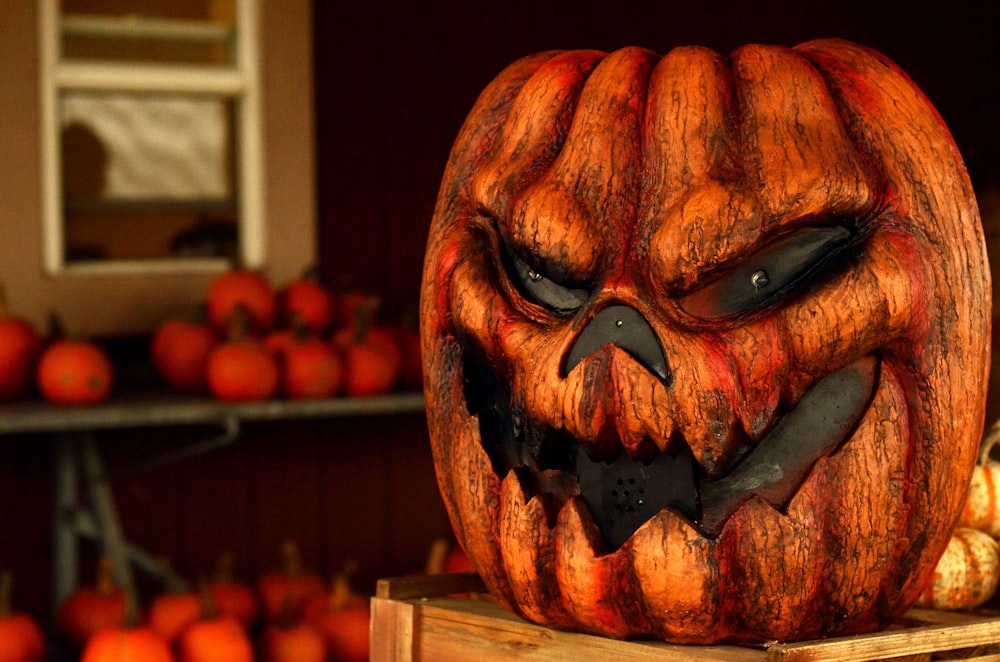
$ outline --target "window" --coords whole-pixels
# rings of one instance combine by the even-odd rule
[[[202,271],[223,269],[235,260],[248,267],[262,267],[265,253],[264,182],[258,30],[259,0],[145,0],[42,0],[40,7],[40,79],[43,191],[43,262],[46,273],[141,273],[153,271]]]

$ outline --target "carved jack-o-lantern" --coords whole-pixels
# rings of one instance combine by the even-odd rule
[[[422,288],[422,325],[428,418],[439,485],[456,533],[489,588],[504,605],[537,623],[619,637],[650,636],[677,642],[785,640],[879,628],[910,606],[944,546],[962,505],[982,428],[989,354],[990,288],[982,232],[971,186],[956,147],[930,103],[897,67],[872,50],[838,40],[820,40],[794,47],[746,46],[725,57],[702,47],[677,48],[662,57],[645,50],[546,52],[508,66],[480,96],[456,141],[444,177],[429,239]]]

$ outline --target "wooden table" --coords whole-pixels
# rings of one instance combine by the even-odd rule
[[[276,399],[249,403],[224,403],[204,397],[195,397],[151,389],[122,391],[99,405],[83,407],[60,406],[37,400],[0,404],[0,435],[44,434],[52,438],[53,502],[53,609],[78,585],[78,541],[80,537],[96,539],[113,564],[116,581],[123,587],[134,586],[133,564],[155,575],[162,571],[158,560],[129,542],[123,532],[96,439],[99,432],[117,429],[207,425],[219,427],[219,434],[148,459],[131,470],[140,471],[202,454],[235,442],[239,438],[242,423],[252,421],[398,415],[424,412],[424,399],[421,393],[399,393],[361,398],[331,398],[311,400]],[[87,501],[81,503],[81,486]]]

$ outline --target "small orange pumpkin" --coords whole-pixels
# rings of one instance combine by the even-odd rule
[[[292,614],[290,606],[287,602],[278,620],[265,626],[260,635],[258,648],[261,662],[322,662],[327,658],[325,642],[321,633],[311,624]]]
[[[241,307],[246,310],[251,327],[259,331],[270,328],[274,324],[277,308],[277,295],[269,282],[260,274],[249,269],[235,268],[217,275],[209,285],[206,294],[206,311],[210,323],[217,329],[223,332],[229,328],[238,311]]]
[[[247,632],[235,617],[220,614],[207,585],[203,585],[200,594],[202,601],[202,612],[199,618],[184,629],[176,643],[177,662],[253,662],[254,656],[252,643]]]
[[[284,324],[288,326],[292,325],[294,320],[299,319],[310,330],[315,333],[323,333],[331,327],[335,319],[336,301],[333,292],[322,284],[315,269],[310,269],[304,274],[286,284],[279,294],[281,317]]]
[[[151,363],[166,385],[178,391],[189,393],[201,393],[207,391],[206,365],[208,356],[219,340],[214,330],[203,323],[182,318],[172,318],[162,323],[156,330],[151,340],[150,353]]]
[[[252,589],[244,582],[237,579],[235,575],[235,556],[229,552],[223,552],[218,558],[214,572],[208,587],[220,613],[235,617],[248,631],[252,628],[258,619],[260,610],[257,599]]]
[[[350,570],[346,570],[335,575],[328,593],[314,598],[305,606],[303,618],[322,634],[329,659],[344,662],[363,662],[369,658],[371,612],[369,600],[351,590],[349,578]]]
[[[281,363],[282,392],[291,399],[310,399],[331,397],[343,387],[345,367],[343,359],[339,351],[329,343],[314,335],[304,328],[293,330],[291,337],[283,345],[278,353]]]
[[[114,371],[111,361],[103,348],[88,339],[60,338],[50,343],[44,350],[38,363],[36,378],[39,389],[43,397],[53,403],[65,405],[90,405],[102,402],[110,395],[114,380]]]
[[[34,326],[27,320],[10,313],[2,284],[0,284],[0,400],[12,400],[25,396],[32,384],[36,364],[42,345],[40,337]]]
[[[168,561],[161,563],[161,571],[165,578],[165,590],[153,598],[148,609],[148,623],[155,630],[164,636],[167,641],[173,643],[187,626],[197,620],[202,612],[202,603],[199,593],[190,589],[179,576]]]
[[[116,583],[113,576],[113,569],[110,559],[102,557],[99,561],[95,580],[93,585],[78,587],[63,600],[57,611],[57,629],[62,637],[77,648],[82,648],[93,634],[101,630],[119,628],[126,622],[126,594]]]
[[[370,297],[363,303],[359,303],[355,309],[352,326],[342,328],[332,335],[332,344],[342,352],[344,363],[344,392],[349,396],[367,396],[387,393],[393,389],[400,377],[403,366],[402,351],[392,331],[386,326],[376,323],[377,312],[381,303],[377,297]]]
[[[129,591],[123,598],[123,617],[121,623],[95,632],[88,640],[83,649],[80,662],[121,662],[125,661],[148,662],[173,662],[173,657],[168,642],[160,633],[140,622],[137,597]]]
[[[1000,546],[994,538],[983,531],[966,527],[959,527],[954,531],[925,588],[916,602],[916,606],[951,610],[977,607],[989,601],[995,595],[1000,579]]]
[[[278,568],[264,572],[257,578],[257,590],[261,600],[263,615],[267,622],[272,623],[278,620],[285,609],[289,609],[292,617],[299,617],[306,603],[316,596],[323,595],[327,589],[321,576],[307,568],[304,564],[299,546],[293,540],[285,540],[280,547]]]
[[[40,662],[45,658],[46,644],[41,628],[36,620],[27,613],[14,611],[12,603],[12,591],[13,579],[11,571],[3,571],[0,575],[0,662]]]
[[[260,401],[270,399],[277,391],[280,374],[278,364],[274,356],[254,337],[247,335],[245,327],[240,320],[242,316],[238,315],[232,323],[229,338],[212,349],[208,356],[206,364],[206,377],[210,393],[219,400],[228,401]]]

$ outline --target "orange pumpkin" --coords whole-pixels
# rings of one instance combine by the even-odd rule
[[[369,600],[351,590],[348,571],[336,573],[327,594],[315,597],[305,605],[303,619],[321,633],[329,659],[341,662],[365,662],[369,657],[371,611]]]
[[[92,405],[104,401],[110,394],[114,380],[114,371],[111,361],[103,348],[88,339],[60,338],[50,343],[43,352],[37,366],[36,381],[42,396],[53,403],[65,405]]]
[[[41,662],[45,657],[47,648],[41,628],[36,620],[27,613],[14,611],[12,603],[12,594],[13,576],[9,571],[0,572],[0,662]]]
[[[230,327],[238,310],[243,309],[247,312],[251,328],[260,331],[270,328],[274,323],[277,311],[277,295],[269,282],[260,274],[252,270],[237,268],[222,273],[216,276],[209,285],[205,295],[207,319],[217,330],[224,331]]]
[[[322,333],[328,330],[334,322],[336,309],[334,293],[320,282],[316,270],[310,270],[285,285],[279,296],[282,322],[287,326],[293,325],[294,320],[300,320],[313,333]]]
[[[982,430],[990,349],[990,279],[979,215],[964,164],[940,116],[899,67],[870,49],[840,40],[817,40],[793,48],[750,44],[724,56],[702,47],[679,47],[661,56],[646,50],[548,52],[521,59],[503,71],[479,97],[456,139],[442,182],[427,245],[420,300],[428,422],[438,482],[457,537],[490,590],[506,607],[539,624],[618,637],[654,637],[680,643],[791,640],[870,631],[889,623],[915,602],[960,515]]]
[[[301,329],[282,345],[278,353],[281,360],[281,374],[282,390],[286,396],[292,399],[312,399],[329,397],[335,394],[342,388],[344,380],[344,361],[339,351],[324,340]]]
[[[253,591],[246,583],[237,579],[234,572],[235,564],[235,559],[232,553],[227,552],[220,554],[211,580],[208,587],[220,614],[234,616],[248,631],[254,626],[259,616],[259,606]]]
[[[165,384],[178,391],[189,393],[202,393],[207,390],[206,367],[208,356],[219,340],[214,330],[205,324],[182,318],[173,318],[164,322],[156,329],[151,340],[150,353],[151,363]]]
[[[289,609],[276,622],[266,625],[260,635],[259,649],[261,662],[324,662],[327,658],[325,643],[319,631],[309,623],[291,614]]]
[[[279,555],[279,567],[262,573],[257,579],[257,591],[260,598],[264,617],[268,623],[276,622],[286,609],[292,618],[300,617],[305,604],[313,598],[326,592],[326,586],[321,576],[306,567],[299,548],[295,541],[287,540],[281,544]]]
[[[65,598],[58,607],[56,619],[59,634],[75,647],[82,648],[95,633],[103,630],[120,628],[126,623],[126,593],[115,583],[111,561],[102,557],[99,561],[95,580],[93,584],[78,587]]]
[[[125,661],[146,662],[175,662],[168,644],[161,634],[148,627],[142,626],[109,628],[97,633],[87,644],[79,662],[121,662]]]
[[[381,303],[377,297],[371,297],[366,301],[356,306],[352,325],[338,330],[332,337],[332,344],[342,353],[344,364],[344,392],[350,396],[365,396],[383,394],[391,391],[399,380],[403,367],[402,351],[391,328],[377,323],[377,312]]]
[[[219,400],[235,402],[240,401],[260,401],[269,399],[277,392],[280,375],[279,366],[273,354],[269,352],[259,340],[247,334],[238,314],[231,327],[229,338],[212,349],[207,357],[206,366],[206,378],[210,393]]]
[[[33,382],[36,364],[42,345],[38,332],[28,320],[10,313],[3,287],[0,284],[0,400],[12,400],[25,396]]]
[[[202,601],[198,592],[190,589],[168,562],[163,562],[161,570],[165,579],[165,590],[153,598],[148,607],[148,622],[151,627],[162,635],[169,642],[174,642],[185,628],[199,618],[202,613]]]
[[[971,608],[983,605],[995,595],[1000,579],[1000,546],[994,538],[983,531],[966,527],[958,527],[954,532],[915,606],[951,610]]]
[[[189,625],[181,634],[176,645],[176,662],[254,662],[254,655],[252,643],[247,633],[236,619],[228,616],[218,616],[214,617],[203,617]]]
[[[253,646],[248,633],[236,618],[220,613],[212,592],[206,583],[202,583],[199,588],[201,611],[198,619],[186,626],[175,642],[176,662],[253,662],[254,658]]]

